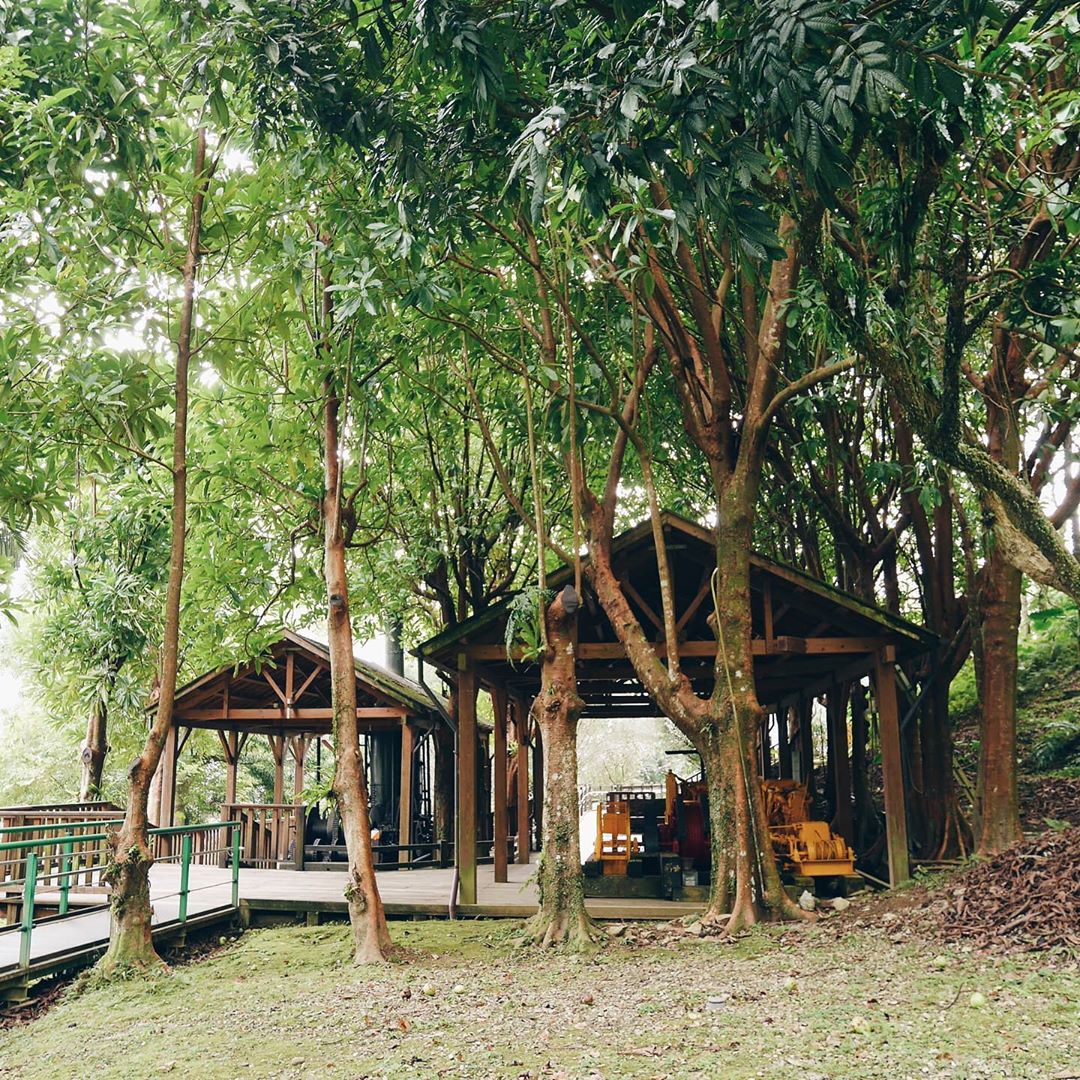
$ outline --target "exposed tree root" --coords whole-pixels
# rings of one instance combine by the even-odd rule
[[[582,906],[577,911],[561,910],[553,912],[541,910],[526,923],[522,944],[539,946],[544,948],[559,946],[569,952],[588,953],[597,951],[604,940],[604,933]]]

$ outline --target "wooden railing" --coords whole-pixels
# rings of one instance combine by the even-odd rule
[[[304,805],[286,804],[260,804],[235,803],[222,805],[222,818],[239,822],[241,859],[243,866],[275,869],[284,864],[297,865],[298,854],[302,859],[305,810]]]

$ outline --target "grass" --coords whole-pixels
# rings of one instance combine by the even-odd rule
[[[726,945],[673,934],[645,947],[614,939],[594,958],[580,959],[516,948],[511,923],[489,921],[396,923],[393,934],[409,955],[383,970],[355,969],[347,959],[347,927],[340,925],[255,930],[204,961],[155,979],[71,993],[39,1019],[0,1034],[0,1077],[36,1078],[190,1075],[206,1078],[280,1077],[421,1078],[683,1078],[971,1077],[1045,1078],[1080,1073],[1080,977],[1076,971],[1036,957],[1001,960],[946,949],[908,934],[897,914],[873,928],[855,924],[860,905],[813,928],[766,927]],[[985,1005],[971,1004],[975,991],[985,996]]]

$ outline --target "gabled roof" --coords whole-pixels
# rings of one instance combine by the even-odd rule
[[[912,652],[923,652],[937,645],[937,637],[926,629],[824,582],[798,569],[753,553],[750,558],[752,570],[784,582],[790,587],[816,598],[819,603],[842,610],[853,620],[879,632],[896,638],[896,644]],[[503,622],[514,599],[512,595],[478,615],[442,632],[417,647],[413,654],[430,660],[456,643],[471,640]],[[663,511],[661,516],[664,533],[670,538],[682,538],[700,546],[715,548],[716,536],[714,531],[671,511]],[[612,563],[640,548],[653,548],[652,522],[647,519],[612,540]],[[547,575],[548,587],[556,590],[573,581],[574,567],[563,565]]]
[[[315,639],[285,628],[279,639],[258,656],[246,657],[217,667],[192,680],[177,690],[176,705],[178,710],[182,710],[189,698],[195,697],[222,677],[274,666],[276,656],[286,651],[289,646],[306,654],[313,661],[329,669],[330,657],[327,645]],[[373,663],[357,658],[353,658],[359,691],[392,705],[401,707],[410,713],[434,717],[439,708],[422,685]],[[445,703],[439,698],[439,704],[445,708]]]
[[[355,657],[354,664],[358,679],[380,690],[387,696],[395,699],[404,705],[411,705],[420,710],[430,712],[435,708],[430,696],[421,684],[387,669],[380,665]],[[330,658],[327,645],[308,636],[286,629],[283,634],[284,638],[319,655],[329,666]],[[447,703],[440,699],[440,704],[445,708]]]

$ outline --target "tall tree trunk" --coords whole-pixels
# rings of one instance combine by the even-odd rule
[[[721,738],[722,770],[731,777],[731,798],[734,808],[735,844],[731,858],[735,872],[735,888],[727,928],[732,934],[765,918],[799,917],[803,914],[784,891],[769,834],[755,746],[763,714],[755,690],[750,587],[750,562],[752,531],[752,496],[736,475],[723,490],[718,504],[717,561],[714,594],[717,641],[716,686],[710,703]],[[719,891],[714,886],[714,902]]]
[[[684,674],[673,676],[661,662],[625,598],[610,562],[610,550],[604,538],[603,512],[594,501],[590,513],[590,574],[596,593],[641,682],[667,716],[702,754],[707,788],[713,858],[710,900],[705,919],[722,923],[734,934],[764,918],[807,916],[784,892],[770,841],[756,755],[756,739],[763,713],[754,688],[750,594],[750,542],[752,519],[742,491],[726,484],[719,506],[714,626],[718,639],[715,690],[709,699],[698,698]]]
[[[188,406],[188,379],[194,322],[195,288],[201,252],[201,227],[207,187],[214,168],[206,163],[206,130],[200,128],[196,136],[193,172],[194,180],[183,274],[183,295],[177,345],[175,380],[175,420],[172,469],[171,547],[162,645],[159,696],[156,715],[143,748],[129,770],[129,796],[123,825],[110,838],[110,863],[104,875],[111,886],[109,947],[98,965],[98,973],[106,978],[162,964],[153,947],[151,926],[153,912],[150,901],[149,872],[153,861],[147,826],[149,788],[172,723],[177,680],[181,593],[184,573],[186,518],[186,453]]]
[[[343,526],[339,434],[339,402],[332,377],[328,376],[324,390],[325,486],[323,504],[325,574],[328,603],[328,651],[330,656],[335,770],[333,788],[339,808],[349,863],[348,878],[345,892],[354,939],[354,961],[358,964],[383,962],[392,946],[377,882],[372,848],[370,815],[356,709],[356,674],[351,627]]]
[[[107,702],[105,688],[99,688],[90,707],[85,738],[80,751],[81,775],[80,779],[79,800],[84,802],[90,800],[100,798],[103,767],[108,750],[107,737]]]
[[[982,664],[980,699],[982,716],[978,787],[980,807],[977,851],[984,855],[1001,851],[1021,839],[1017,794],[1016,706],[1019,626],[1023,575],[1005,557],[991,527],[989,554],[982,571],[979,605]],[[1024,352],[1016,338],[999,325],[995,330],[991,367],[986,379],[987,444],[990,455],[1014,474],[1019,468],[1021,447],[1015,403],[1024,380]]]
[[[527,935],[532,941],[545,945],[566,943],[570,948],[584,950],[594,947],[600,935],[585,907],[579,836],[577,741],[577,726],[584,705],[577,692],[575,644],[576,614],[580,598],[569,585],[554,599],[545,612],[547,649],[541,667],[541,688],[532,708],[545,746],[545,775],[542,854],[538,871],[540,906],[536,916],[528,924]]]
[[[1004,850],[1021,839],[1016,778],[1016,704],[1018,659],[1017,654],[1022,574],[994,550],[983,569],[981,602],[982,678],[980,693],[982,715],[978,781],[979,809],[978,854],[987,855]]]

